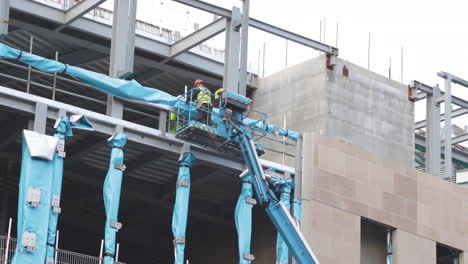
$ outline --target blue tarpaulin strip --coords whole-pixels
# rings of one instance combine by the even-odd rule
[[[50,210],[48,231],[47,244],[47,249],[46,258],[55,258],[55,248],[57,227],[59,214],[53,211],[53,209],[51,206]],[[61,196],[62,183],[63,171],[64,158],[59,156],[55,154],[53,164],[53,178],[52,183],[51,194]],[[53,135],[61,140],[66,139],[64,134],[57,133]]]
[[[191,182],[190,179],[190,169],[193,164],[195,160],[195,155],[190,152],[184,152],[179,162],[180,166],[177,179],[176,193],[175,204],[173,213],[172,226],[172,230],[174,238],[175,254],[175,264],[184,264],[184,255],[186,232],[189,205],[190,187]]]
[[[302,220],[302,200],[297,198],[293,200],[293,216],[296,221],[300,224]]]
[[[48,227],[51,202],[51,189],[52,181],[56,159],[51,161],[39,158],[33,158],[28,149],[25,138],[23,133],[22,156],[22,161],[19,188],[18,211],[18,220],[17,229],[18,239],[14,257],[11,264],[32,264],[45,263]],[[25,231],[34,233],[36,236],[36,249],[30,253],[22,247],[23,239],[23,235]],[[27,193],[28,187],[33,187],[41,190],[41,195],[40,202],[38,207],[33,207],[27,203]]]
[[[117,163],[123,165],[124,157],[123,148],[127,141],[127,136],[122,133],[115,133],[109,140],[109,144],[112,148],[109,164],[109,169],[104,184],[104,202],[106,214],[105,235],[105,244],[104,248],[105,255],[104,260],[104,264],[114,264],[116,240],[116,234],[118,230],[114,227],[111,227],[112,223],[118,223],[118,215],[122,182],[123,178],[123,170],[115,167]]]
[[[247,202],[248,198],[253,198],[253,189],[251,181],[252,179],[250,174],[243,177],[242,189],[238,199],[235,211],[235,221],[238,237],[239,263],[242,264],[247,264],[251,262],[244,258],[245,253],[250,255],[251,245],[252,221],[252,211],[253,205]]]
[[[157,89],[145,87],[134,80],[129,81],[110,77],[109,76],[62,63],[57,61],[48,59],[12,48],[0,42],[0,58],[17,59],[22,62],[40,70],[52,73],[62,73],[67,74],[76,78],[82,82],[102,91],[115,96],[142,101],[171,106],[179,110],[179,113],[187,116],[191,115],[191,118],[196,119],[198,114],[194,103],[188,104],[180,97],[176,97]],[[275,126],[260,120],[245,118],[243,124],[256,130],[272,134],[275,134]],[[300,133],[282,128],[281,128],[277,130],[280,136],[284,136],[296,141],[301,137]]]
[[[55,127],[56,133],[53,135],[64,142],[66,136],[73,136],[72,128],[75,128],[91,130],[93,129],[91,125],[86,118],[82,117],[76,122],[71,122],[69,117],[64,116],[60,120]],[[59,213],[55,212],[52,207],[50,209],[49,224],[47,242],[47,250],[46,257],[54,259],[55,257],[55,248],[57,228],[58,223]],[[51,195],[56,195],[61,198],[62,184],[63,174],[64,158],[59,155],[55,155],[53,163],[53,178],[52,182]]]
[[[102,91],[115,96],[142,101],[171,106],[185,113],[191,112],[196,118],[197,112],[194,103],[191,105],[187,104],[183,98],[176,97],[157,89],[145,87],[134,80],[129,81],[110,77],[106,75],[94,72],[80,68],[64,64],[58,61],[46,59],[39,56],[17,50],[10,47],[0,42],[0,58],[17,59],[22,62],[40,70],[53,73],[62,73],[67,74],[76,78],[82,82]]]

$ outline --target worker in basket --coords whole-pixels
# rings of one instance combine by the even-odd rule
[[[210,117],[210,113],[212,106],[212,102],[211,93],[209,89],[204,86],[205,84],[203,80],[196,80],[194,83],[194,88],[191,89],[187,97],[187,100],[192,100],[196,102],[199,109],[198,112],[198,121],[209,125]]]

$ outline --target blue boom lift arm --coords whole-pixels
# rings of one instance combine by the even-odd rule
[[[269,217],[278,231],[282,236],[296,260],[300,264],[318,264],[319,262],[306,241],[288,210],[270,188],[259,159],[258,154],[258,148],[253,139],[253,135],[252,130],[259,130],[249,125],[245,125],[245,118],[243,114],[250,107],[251,99],[239,95],[229,91],[224,91],[219,102],[219,108],[211,112],[211,123],[207,124],[192,120],[188,120],[181,118],[179,121],[185,124],[177,130],[177,137],[191,142],[197,144],[225,152],[232,155],[234,151],[240,152],[240,156],[245,162],[248,169],[252,176],[252,183],[260,205],[264,207]],[[226,152],[224,148],[231,150]]]

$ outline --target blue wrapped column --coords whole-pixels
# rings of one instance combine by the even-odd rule
[[[256,202],[253,198],[253,192],[252,179],[251,175],[247,173],[242,179],[242,189],[238,199],[235,211],[235,221],[238,237],[238,242],[239,264],[248,264],[253,260],[253,256],[250,252],[251,248],[252,218],[252,211],[253,207]]]
[[[92,126],[84,116],[80,115],[73,115],[69,117],[65,116],[57,120],[56,124],[54,126],[56,132],[54,135],[59,141],[57,148],[57,153],[54,157],[53,164],[53,175],[51,191],[52,199],[52,203],[50,209],[49,223],[48,230],[46,259],[48,263],[54,263],[56,237],[59,214],[61,213],[60,202],[62,187],[64,162],[65,156],[65,137],[73,136],[72,129],[75,128],[90,130],[94,130]]]
[[[173,213],[172,226],[172,230],[174,238],[175,256],[174,264],[184,264],[184,255],[186,232],[188,214],[190,191],[190,186],[191,182],[190,178],[190,169],[193,164],[195,160],[195,156],[190,152],[184,152],[179,160],[180,165],[177,179],[176,188],[176,193],[175,204]]]
[[[122,182],[123,178],[123,172],[125,169],[125,165],[123,164],[124,158],[123,148],[127,141],[127,136],[122,133],[115,133],[109,140],[109,144],[112,148],[109,164],[109,169],[105,180],[103,189],[104,195],[104,202],[106,214],[105,234],[104,253],[104,264],[114,264],[116,240],[116,234],[122,225],[118,221],[118,215]]]
[[[294,183],[292,179],[288,178],[283,181],[277,185],[277,190],[280,194],[280,201],[284,204],[287,209],[290,209],[290,199],[292,188],[294,187]],[[287,245],[280,234],[279,232],[277,235],[277,264],[288,264],[289,262],[289,250]]]
[[[12,264],[32,264],[45,263],[46,255],[47,236],[51,203],[51,189],[54,170],[54,164],[58,139],[31,131],[23,130],[22,159],[19,187],[17,233],[18,239]]]

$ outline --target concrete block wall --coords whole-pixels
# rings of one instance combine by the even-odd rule
[[[286,118],[287,128],[302,132],[311,132],[327,136],[347,142],[388,159],[398,161],[408,166],[413,166],[414,158],[414,104],[408,100],[408,92],[407,87],[380,75],[368,71],[360,67],[339,59],[334,71],[327,70],[324,55],[289,68],[260,80],[259,87],[253,94],[253,107],[268,114],[269,122],[279,126],[283,126],[283,119]],[[265,157],[281,163],[282,159],[278,154],[269,153]],[[342,70],[345,64],[349,71],[349,77],[343,76]],[[292,160],[288,159],[286,163],[293,164]]]
[[[394,243],[394,264],[419,263],[436,263],[436,244],[434,241],[400,230],[395,230],[393,239]]]
[[[316,231],[310,231],[321,218],[329,219],[330,212],[316,210],[325,206],[329,211],[339,211],[350,218],[360,219],[365,218],[396,229],[394,245],[400,248],[411,247],[414,241],[422,243],[421,253],[430,250],[436,255],[435,242],[463,251],[468,251],[468,189],[445,181],[425,173],[420,172],[401,163],[381,158],[377,155],[349,144],[320,135],[306,134],[304,140],[304,148],[302,198],[305,204],[303,211],[304,218],[303,227],[305,233],[317,255],[325,255],[336,249],[336,254],[340,254],[338,243],[328,244],[318,243],[313,236],[325,237],[324,231],[317,231],[321,227],[316,227]],[[340,232],[349,232],[349,228],[359,228],[348,224],[341,226],[339,230],[331,230],[330,236]],[[426,254],[430,261],[402,261],[394,263],[435,263],[431,255]],[[406,259],[406,253],[400,251],[400,260]],[[320,263],[345,263],[341,262],[325,261]],[[463,255],[463,261],[468,262]],[[346,263],[360,263],[355,261]],[[410,260],[413,256],[407,256]],[[415,252],[420,249],[415,248]]]

